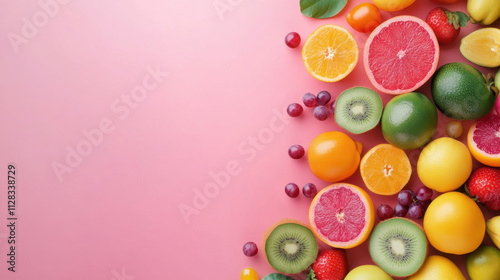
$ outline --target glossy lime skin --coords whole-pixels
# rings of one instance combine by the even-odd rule
[[[432,97],[437,108],[449,118],[460,120],[476,120],[487,114],[493,107],[495,100],[495,94],[489,88],[486,81],[481,72],[469,64],[456,62],[443,65],[438,69],[433,77],[431,84]]]
[[[381,125],[382,133],[386,141],[394,146],[405,150],[418,148],[429,142],[436,130],[438,121],[437,118],[437,111],[431,100],[421,93],[415,92],[411,92],[405,94],[399,95],[391,99],[386,105],[382,114],[381,121]]]
[[[485,245],[481,245],[480,247],[466,257],[466,264],[467,272],[471,280],[489,280],[500,279],[500,250],[494,247]]]

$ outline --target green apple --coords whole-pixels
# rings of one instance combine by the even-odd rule
[[[364,280],[368,279],[373,280],[392,280],[394,279],[390,276],[380,268],[378,266],[372,265],[362,265],[353,269],[348,273],[344,279],[345,280]]]
[[[500,250],[494,247],[485,245],[481,245],[480,247],[468,255],[466,259],[466,264],[467,272],[471,280],[498,280],[500,275]]]

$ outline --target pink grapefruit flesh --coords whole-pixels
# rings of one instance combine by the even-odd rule
[[[474,158],[485,165],[496,167],[500,167],[500,116],[491,112],[473,124],[470,129],[468,135],[468,146]]]
[[[318,193],[311,204],[309,212],[309,218],[313,231],[320,240],[333,247],[340,248],[351,248],[357,246],[367,239],[373,227],[374,221],[374,209],[372,200],[366,192],[360,188],[354,185],[343,183],[336,183],[325,188]]]
[[[397,95],[414,91],[420,87],[431,78],[437,67],[439,56],[439,47],[437,39],[434,33],[430,27],[425,21],[413,16],[397,16],[380,24],[369,36],[366,42],[364,52],[364,65],[368,78],[376,89],[384,93]]]

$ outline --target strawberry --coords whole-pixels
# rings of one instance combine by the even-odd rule
[[[484,203],[486,207],[492,210],[500,210],[500,169],[488,167],[481,167],[474,170],[469,178],[467,182],[466,189],[470,196],[474,198],[479,202]]]
[[[459,35],[460,31],[460,27],[465,27],[469,19],[465,13],[457,11],[458,12],[453,12],[441,7],[438,7],[431,10],[427,16],[426,20],[427,24],[431,27],[435,34],[440,45],[446,45],[452,43],[457,36]]]
[[[308,275],[307,280],[342,280],[347,274],[348,270],[346,252],[344,249],[333,248],[320,251],[316,259],[310,268]]]

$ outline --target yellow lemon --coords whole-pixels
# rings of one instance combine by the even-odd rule
[[[445,257],[438,255],[432,255],[428,256],[426,260],[420,269],[413,275],[407,278],[407,280],[419,280],[442,279],[465,280],[465,278],[460,270],[452,261]]]
[[[472,157],[466,145],[459,141],[449,137],[443,137],[432,141],[422,150],[417,163],[417,170],[418,176],[424,185],[439,192],[448,192],[456,189],[466,182],[472,171]]]

